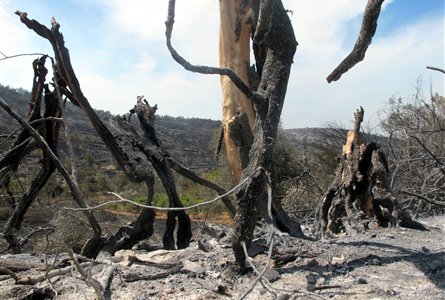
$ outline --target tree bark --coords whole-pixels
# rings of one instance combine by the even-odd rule
[[[248,185],[241,189],[237,194],[238,210],[235,219],[235,226],[232,241],[232,245],[236,260],[242,272],[246,269],[245,256],[242,244],[250,245],[259,212],[259,207],[265,208],[265,185],[267,181],[266,173],[271,173],[273,161],[273,149],[286,93],[293,58],[297,45],[292,27],[286,11],[282,5],[281,1],[272,1],[273,3],[270,9],[271,17],[261,19],[271,23],[261,25],[261,27],[269,29],[260,40],[253,40],[256,58],[263,68],[258,73],[260,80],[257,92],[263,101],[255,103],[256,117],[253,132],[255,133],[247,167],[243,170],[242,177],[245,178],[260,168],[266,172],[256,173]],[[279,203],[274,202],[276,207],[274,211],[276,220],[284,224],[287,215],[280,208]],[[302,236],[300,225],[296,222],[292,224],[286,224],[291,228],[287,228],[290,234],[297,236]]]
[[[222,102],[222,123],[226,152],[227,161],[235,184],[239,182],[241,178],[242,165],[248,163],[244,153],[250,149],[250,145],[244,146],[245,142],[241,133],[247,133],[252,131],[255,118],[255,111],[252,103],[243,92],[236,87],[229,77],[225,76],[221,76],[221,84],[223,97]],[[219,44],[220,66],[223,68],[228,68],[234,71],[247,86],[249,86],[250,48],[250,36],[253,25],[246,23],[246,18],[252,7],[252,0],[220,0],[220,39]],[[245,122],[240,122],[239,117],[245,118]],[[239,156],[244,152],[243,158]],[[243,126],[240,131],[240,126]]]

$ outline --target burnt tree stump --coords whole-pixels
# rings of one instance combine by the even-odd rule
[[[412,220],[409,214],[401,210],[396,199],[392,194],[389,183],[389,170],[386,156],[376,142],[365,143],[365,136],[359,131],[364,115],[364,111],[361,107],[354,114],[355,120],[354,129],[348,132],[346,143],[343,147],[342,155],[338,159],[338,164],[334,180],[322,199],[318,214],[317,222],[314,227],[314,232],[319,236],[325,237],[352,229],[360,232],[366,230],[373,218],[376,226],[386,227],[399,225],[405,227],[417,229],[425,229],[421,224]]]

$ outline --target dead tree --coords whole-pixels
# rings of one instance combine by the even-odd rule
[[[227,43],[231,43],[241,37],[239,30],[243,30],[243,23],[249,22],[251,30],[257,63],[258,67],[254,75],[258,81],[257,88],[252,89],[246,81],[228,66],[220,68],[199,66],[192,65],[179,55],[173,47],[171,41],[174,19],[175,1],[170,0],[166,27],[167,45],[174,59],[188,70],[206,74],[217,74],[227,76],[233,84],[251,103],[255,112],[255,119],[252,132],[249,125],[249,118],[245,108],[239,109],[244,104],[234,103],[235,115],[227,124],[223,124],[225,132],[224,136],[232,138],[235,158],[232,165],[242,171],[241,176],[242,180],[252,176],[250,181],[237,193],[237,213],[235,217],[235,227],[232,240],[232,245],[236,259],[243,273],[246,269],[243,244],[250,245],[259,212],[263,216],[267,216],[266,206],[266,187],[273,164],[273,149],[285,96],[292,63],[297,44],[291,24],[286,11],[282,5],[281,1],[235,1],[234,12],[226,7],[233,8],[226,4],[231,1],[221,1],[221,11],[228,14],[235,13],[234,17],[225,18],[223,14],[222,19],[236,24],[221,24],[222,29],[226,25],[235,28]],[[295,235],[302,236],[302,231],[298,223],[287,215],[282,208],[280,203],[274,201],[272,205],[276,225],[283,230]],[[239,53],[234,52],[228,59],[237,61]],[[235,65],[249,63],[241,59]],[[231,169],[236,181],[237,169]],[[234,47],[245,49],[241,44]],[[236,167],[236,160],[241,164]]]
[[[237,195],[237,211],[232,246],[241,271],[245,270],[245,256],[242,244],[250,245],[258,214],[266,216],[265,187],[267,180],[266,174],[271,174],[273,163],[273,149],[285,96],[291,67],[297,44],[291,23],[281,1],[262,0],[240,1],[220,1],[221,14],[220,53],[221,68],[197,66],[191,64],[178,54],[171,44],[171,36],[173,27],[175,0],[170,0],[168,16],[166,23],[167,46],[175,60],[188,70],[205,74],[217,74],[225,76],[221,79],[223,90],[223,127],[227,150],[231,168],[236,183],[238,170],[242,170],[240,178],[246,178],[258,169],[264,171],[255,174],[250,182]],[[365,10],[361,32],[354,49],[351,54],[339,67],[333,80],[337,79],[363,58],[375,31],[380,10],[383,0],[369,0]],[[278,201],[272,201],[272,207],[275,225],[279,228],[295,236],[304,236],[298,223],[287,215]],[[249,64],[247,52],[246,32],[250,31],[255,58],[255,69],[246,80],[246,68]],[[253,107],[255,119],[252,127],[249,107]],[[245,102],[246,97],[252,104]]]
[[[386,227],[390,225],[394,226],[398,224],[402,226],[411,228],[424,229],[420,224],[412,220],[409,214],[401,210],[390,188],[389,181],[390,176],[386,157],[376,142],[365,143],[365,136],[359,131],[364,115],[364,110],[361,108],[354,113],[355,120],[354,129],[348,132],[346,143],[343,147],[342,155],[338,159],[338,164],[335,178],[327,192],[323,196],[319,213],[319,217],[314,228],[316,233],[324,237],[351,229],[362,231],[369,227],[370,217],[374,217],[377,226]]]
[[[154,177],[151,170],[151,162],[139,151],[133,149],[134,136],[128,136],[126,131],[122,136],[122,129],[117,126],[106,126],[100,119],[92,108],[87,99],[83,94],[78,80],[71,65],[69,54],[67,49],[64,44],[64,40],[62,35],[59,31],[60,26],[53,17],[51,30],[34,20],[28,19],[26,13],[17,12],[16,14],[20,16],[20,20],[29,28],[49,41],[53,48],[56,60],[58,84],[61,88],[62,93],[70,99],[72,103],[80,107],[85,113],[98,133],[128,177],[134,181],[139,182],[145,182],[148,190],[147,200],[150,204],[154,193],[153,191]],[[125,244],[140,240],[141,236],[146,237],[151,235],[153,231],[152,226],[155,215],[154,211],[149,209],[144,209],[131,227],[131,234],[128,234],[128,230],[118,231],[118,234],[124,235]],[[95,256],[100,249],[108,242],[96,236],[87,243],[84,248],[84,253],[89,256]],[[179,223],[183,226],[187,226],[181,232],[190,232],[190,222],[187,215],[184,214],[177,217],[188,219]],[[167,248],[171,248],[174,243],[173,237],[169,234],[168,238],[164,238],[164,243],[169,239]],[[113,237],[117,240],[122,241],[120,237]],[[185,239],[189,239],[191,235],[189,234]]]
[[[29,207],[48,180],[56,168],[48,156],[44,151],[40,160],[41,166],[39,171],[32,180],[31,184],[27,191],[22,195],[18,201],[14,201],[13,193],[9,191],[9,186],[12,173],[17,171],[22,160],[31,152],[39,147],[33,140],[29,132],[22,128],[6,152],[2,156],[0,163],[0,186],[8,191],[9,196],[11,197],[10,202],[13,211],[4,227],[4,236],[13,252],[17,253],[21,252],[21,247],[20,243],[17,239],[14,231],[20,229],[22,224],[23,218]],[[45,82],[48,71],[44,66],[47,56],[43,56],[33,62],[34,76],[31,101],[27,117],[27,122],[31,124],[43,137],[50,149],[57,154],[57,147],[59,132],[60,120],[56,119],[60,117],[60,108],[57,96],[45,86]],[[41,109],[44,105],[45,110],[43,116],[41,114]],[[46,102],[42,105],[42,99]]]
[[[59,31],[59,24],[52,18],[52,29],[48,28],[34,20],[28,19],[26,13],[16,12],[22,22],[29,28],[50,42],[55,54],[56,67],[54,71],[55,85],[59,89],[60,97],[64,96],[84,111],[100,136],[128,177],[135,182],[146,182],[148,191],[146,204],[150,205],[154,194],[154,176],[152,170],[152,166],[160,178],[167,192],[172,207],[182,207],[175,186],[171,169],[195,182],[214,190],[220,194],[225,194],[224,190],[215,184],[201,178],[171,158],[157,136],[153,124],[156,107],[151,107],[146,100],[141,97],[132,112],[137,115],[144,133],[142,137],[129,121],[124,118],[116,117],[102,121],[95,112],[82,92],[78,81],[71,64],[68,51],[64,44],[63,36]],[[97,227],[95,236],[87,242],[82,251],[84,255],[94,257],[101,251],[112,253],[120,249],[130,247],[142,239],[150,236],[153,232],[153,225],[155,214],[153,209],[144,208],[138,218],[128,226],[121,227],[116,234],[110,237],[101,237],[98,222],[92,222],[93,229]],[[164,235],[163,242],[166,249],[180,249],[188,246],[191,236],[191,226],[189,216],[183,211],[176,211],[168,214],[166,231]],[[223,197],[224,202],[233,215],[235,210],[228,197]],[[173,236],[176,224],[178,218],[179,226],[176,242]],[[88,215],[92,214],[87,210],[83,210]],[[55,160],[47,159],[50,164]]]

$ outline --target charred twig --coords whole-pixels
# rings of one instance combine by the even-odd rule
[[[97,296],[99,300],[104,300],[105,298],[103,294],[103,288],[98,281],[93,278],[87,274],[83,268],[75,257],[73,252],[71,248],[69,248],[69,254],[75,268],[80,274],[84,280],[86,284],[87,284],[93,287]],[[92,265],[91,263],[90,266]]]
[[[405,194],[413,196],[430,203],[434,205],[440,206],[441,207],[445,207],[445,202],[439,201],[432,199],[429,198],[423,195],[416,193],[405,190],[401,190],[400,192]]]
[[[445,69],[440,68],[431,66],[427,66],[426,68],[431,70],[438,71],[445,74]]]
[[[28,233],[25,237],[21,238],[19,242],[22,248],[25,244],[26,244],[32,235],[39,233],[43,231],[49,231],[49,233],[54,232],[54,228],[50,227],[46,227],[42,228],[38,227],[40,228],[37,228]]]
[[[16,284],[19,280],[19,277],[11,270],[7,268],[3,267],[0,267],[0,274],[12,276],[11,277],[15,280]]]
[[[444,175],[445,175],[445,164],[436,157],[424,144],[418,137],[414,136],[411,136],[409,137],[415,139],[428,154],[436,163],[437,166]]]

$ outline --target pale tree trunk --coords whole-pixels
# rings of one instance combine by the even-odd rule
[[[233,70],[248,87],[249,85],[250,45],[250,37],[252,30],[252,25],[245,23],[247,13],[251,10],[252,0],[220,0],[220,40],[219,44],[220,56],[220,66],[223,68],[228,68]],[[240,150],[246,143],[239,134],[243,131],[252,131],[255,118],[254,108],[252,102],[237,88],[229,77],[225,76],[221,76],[221,84],[223,97],[222,102],[222,122],[227,159],[235,184],[240,181],[242,169]],[[240,116],[245,116],[245,122],[240,122]],[[251,148],[247,142],[247,147]]]

